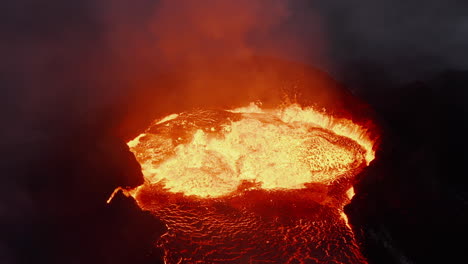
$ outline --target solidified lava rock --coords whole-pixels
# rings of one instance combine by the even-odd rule
[[[359,183],[355,186],[356,195],[347,210],[350,219],[354,226],[363,232],[358,233],[364,244],[364,252],[371,263],[381,264],[392,263],[457,263],[465,259],[465,243],[458,243],[459,239],[466,237],[466,225],[468,218],[466,187],[467,142],[465,138],[468,133],[467,106],[468,94],[466,88],[468,84],[468,72],[449,71],[431,78],[400,87],[391,87],[390,92],[369,98],[381,119],[385,121],[381,152],[377,152],[377,160],[361,174]]]

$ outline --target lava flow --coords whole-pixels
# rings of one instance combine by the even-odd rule
[[[142,209],[150,211],[167,225],[168,232],[156,243],[165,250],[165,263],[367,263],[360,252],[343,210],[354,194],[352,187],[354,177],[374,159],[373,141],[369,138],[365,128],[349,120],[336,118],[310,108],[304,108],[294,104],[273,109],[263,109],[254,103],[247,107],[230,110],[200,110],[170,115],[153,123],[146,131],[127,144],[142,167],[145,184],[131,190],[124,190],[124,194],[131,195]]]

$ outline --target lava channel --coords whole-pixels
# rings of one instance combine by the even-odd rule
[[[171,115],[156,121],[145,131],[127,144],[141,166],[146,183],[134,189],[123,190],[125,194],[133,197],[141,208],[152,213],[166,224],[168,231],[156,242],[165,252],[165,263],[367,263],[360,251],[343,209],[354,193],[352,187],[354,177],[374,159],[373,142],[369,139],[366,129],[346,119],[339,119],[313,109],[292,105],[271,109],[262,109],[255,103],[246,107],[230,110],[200,110]]]

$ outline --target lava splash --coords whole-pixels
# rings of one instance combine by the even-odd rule
[[[311,108],[303,108],[298,105],[290,105],[273,109],[262,109],[258,104],[252,104],[247,107],[229,110],[199,110],[170,115],[153,123],[146,131],[127,144],[141,166],[146,183],[132,190],[123,190],[126,194],[134,197],[140,207],[151,212],[167,224],[168,231],[156,244],[165,250],[165,263],[367,263],[360,252],[342,208],[352,199],[353,178],[374,159],[373,141],[369,138],[366,129],[346,119],[339,119]]]

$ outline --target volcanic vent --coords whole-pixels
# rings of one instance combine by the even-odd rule
[[[169,230],[156,244],[164,249],[166,263],[365,263],[343,212],[344,205],[348,203],[353,194],[352,179],[374,159],[373,145],[364,128],[346,119],[339,119],[310,108],[304,108],[296,104],[285,105],[274,109],[262,109],[259,104],[252,104],[246,107],[229,110],[198,110],[170,115],[156,121],[143,133],[127,144],[141,165],[145,180],[144,184],[132,190],[123,190],[128,195],[133,196],[141,208],[149,211],[165,222]]]

